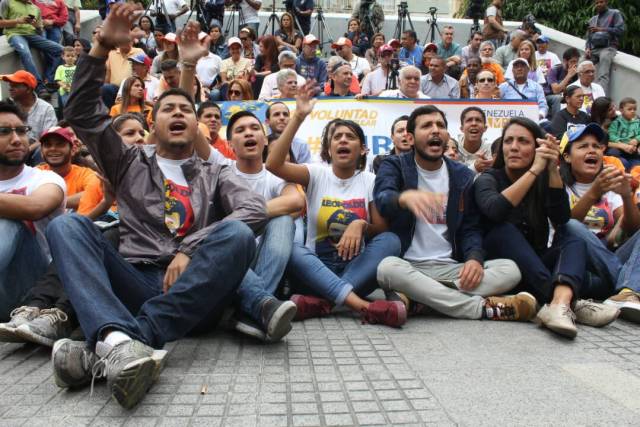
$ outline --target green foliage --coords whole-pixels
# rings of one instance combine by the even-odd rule
[[[555,29],[584,39],[586,35],[587,22],[591,16],[595,15],[592,1],[586,0],[511,0],[505,2],[503,16],[505,20],[520,21],[529,13],[533,14],[539,23]],[[636,56],[640,56],[640,38],[636,36],[640,31],[640,3],[636,1],[624,0],[609,0],[609,7],[620,10],[625,20],[625,32],[621,42],[620,50]],[[462,17],[468,8],[469,0],[464,0],[457,15]],[[487,0],[485,6],[489,4]]]

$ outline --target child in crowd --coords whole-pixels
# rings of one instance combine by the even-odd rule
[[[61,106],[65,105],[70,93],[74,74],[75,73],[77,56],[75,50],[72,46],[67,46],[63,48],[62,58],[65,63],[57,67],[54,78],[59,87],[58,91],[59,93],[59,99]]]
[[[621,115],[616,118],[611,124],[609,128],[609,147],[613,154],[619,156],[624,164],[627,170],[634,166],[640,164],[640,158],[638,148],[640,140],[640,119],[636,116],[637,108],[637,100],[627,97],[620,102]]]

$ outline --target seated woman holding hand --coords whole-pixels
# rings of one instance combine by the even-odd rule
[[[296,108],[286,128],[278,140],[270,144],[266,166],[268,170],[286,181],[299,184],[307,188],[307,205],[308,225],[306,246],[296,243],[289,262],[288,270],[292,280],[292,288],[308,295],[293,295],[291,299],[298,307],[297,316],[298,320],[329,314],[333,305],[344,305],[361,314],[367,322],[384,324],[390,326],[401,326],[406,320],[406,310],[402,301],[389,301],[379,300],[371,302],[362,299],[377,288],[376,272],[379,263],[387,256],[398,256],[400,252],[400,240],[394,233],[386,232],[387,225],[373,203],[374,174],[362,170],[366,159],[365,136],[359,125],[349,120],[335,120],[329,136],[329,146],[324,148],[330,164],[293,164],[285,161],[295,134],[315,104],[315,81],[309,81],[299,89],[296,98]]]
[[[640,228],[640,211],[635,204],[629,176],[613,166],[603,165],[603,154],[606,149],[606,136],[601,127],[594,123],[587,125],[575,125],[570,128],[560,147],[562,154],[560,170],[569,195],[572,219],[567,226],[569,233],[578,237],[587,243],[587,270],[597,276],[591,279],[590,296],[597,299],[609,298],[605,302],[614,313],[619,309],[622,316],[631,321],[640,322]],[[631,236],[623,243],[625,236]]]
[[[577,334],[576,322],[592,326],[602,326],[616,319],[617,312],[612,314],[605,306],[577,298],[591,296],[585,283],[586,255],[586,244],[580,239],[568,234],[566,227],[571,215],[569,201],[558,169],[559,148],[556,139],[550,135],[546,135],[536,123],[526,118],[512,118],[503,129],[501,141],[493,168],[480,175],[475,181],[475,200],[480,210],[487,233],[484,238],[484,244],[488,259],[505,258],[515,261],[521,271],[524,288],[535,296],[537,300],[546,303],[537,314],[536,322],[559,334],[573,339]],[[549,222],[554,227],[555,233],[552,246],[548,247],[549,233]]]

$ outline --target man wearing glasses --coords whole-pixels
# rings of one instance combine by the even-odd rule
[[[596,99],[606,96],[604,88],[599,84],[594,82],[596,69],[593,62],[588,60],[580,63],[577,68],[578,80],[568,86],[580,86],[584,93],[584,101],[581,110],[589,114],[591,113],[591,106]]]
[[[0,315],[0,321],[5,322],[14,314],[30,289],[45,271],[50,259],[49,251],[44,234],[45,229],[50,220],[64,212],[66,187],[63,178],[53,172],[28,167],[25,163],[29,155],[29,135],[30,128],[26,123],[26,116],[14,103],[0,102],[0,237]]]

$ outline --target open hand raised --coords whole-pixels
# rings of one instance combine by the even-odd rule
[[[131,40],[131,36],[130,31],[134,23],[139,17],[143,10],[141,6],[128,3],[116,3],[111,6],[110,13],[99,29],[96,35],[96,41],[103,47],[107,49],[114,49]]]

